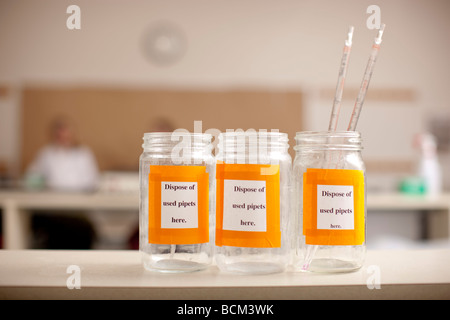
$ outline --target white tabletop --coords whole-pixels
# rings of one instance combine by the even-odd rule
[[[444,193],[437,195],[411,195],[399,193],[369,193],[367,195],[367,208],[371,210],[439,210],[450,211],[450,193]]]
[[[139,203],[139,193],[101,192],[85,193],[71,192],[33,191],[11,190],[0,190],[0,206],[8,202],[12,202],[23,209],[120,209],[138,209]],[[388,209],[399,210],[450,210],[450,193],[444,193],[436,196],[409,195],[398,193],[371,193],[369,192],[367,196],[367,208],[373,210],[384,210]]]
[[[155,273],[144,270],[141,264],[140,253],[136,251],[61,251],[39,250],[0,250],[0,299],[200,299],[388,299],[450,299],[450,250],[428,250],[413,251],[369,251],[364,267],[357,272],[337,274],[319,274],[288,272],[269,275],[247,276],[221,273],[215,265],[206,270],[192,273],[172,274]],[[79,269],[81,289],[68,289],[67,282],[72,273],[67,269],[72,265]],[[378,290],[373,284],[379,284]]]
[[[91,210],[138,210],[139,206],[139,194],[135,193],[91,192],[93,193],[71,192],[37,191],[8,191],[2,190],[0,193],[0,206],[8,203],[13,204],[22,209],[68,209]]]

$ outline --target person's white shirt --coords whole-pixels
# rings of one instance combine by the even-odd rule
[[[79,146],[67,148],[55,145],[49,145],[42,149],[35,160],[28,169],[27,175],[37,175],[43,178],[46,187],[54,190],[69,191],[85,191],[94,190],[98,184],[98,170],[95,158],[91,151],[87,147]]]

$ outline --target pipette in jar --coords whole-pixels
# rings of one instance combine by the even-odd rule
[[[352,45],[352,40],[354,28],[355,27],[351,26],[349,28],[347,39],[345,40],[345,44],[341,61],[336,89],[330,121],[328,131],[336,131],[340,110],[345,80],[347,71],[348,63]]]
[[[336,86],[336,90],[328,130],[331,131],[336,131],[339,116],[341,105],[344,86],[347,71],[348,67],[348,63],[352,45],[352,40],[354,28],[353,26],[350,26],[348,32],[347,38],[345,41],[338,77],[338,81]],[[311,262],[318,248],[318,245],[308,245],[306,250],[305,259],[301,270],[308,270]],[[327,156],[328,161],[330,160]]]
[[[385,27],[384,23],[379,30],[377,36],[374,40],[372,47],[371,55],[370,56],[366,68],[359,92],[354,107],[348,127],[347,131],[355,131],[356,127],[364,100],[368,89],[370,80],[372,76],[373,71],[376,60],[380,47],[382,41],[382,37]]]
[[[348,128],[349,131],[355,131],[359,116],[365,97],[373,71],[373,70],[382,40],[382,36],[386,25],[384,23],[379,30],[376,38],[375,38],[371,53],[364,75],[358,96],[353,111]],[[329,131],[335,130],[340,106],[340,100],[338,99],[342,97],[343,81],[341,86],[341,82],[345,77],[341,79],[341,71],[340,71],[338,84],[336,91],[335,101],[333,106],[332,115],[330,120]],[[308,270],[312,260],[318,248],[318,245],[307,245],[307,250],[302,268],[304,270]],[[344,62],[345,52],[342,60]]]

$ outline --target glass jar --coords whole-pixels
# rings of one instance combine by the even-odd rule
[[[294,182],[294,197],[295,217],[293,238],[294,248],[293,263],[296,270],[303,271],[328,272],[344,272],[359,269],[364,262],[366,249],[365,243],[366,217],[366,182],[365,167],[361,155],[362,146],[360,132],[346,131],[328,132],[297,132],[296,137],[295,156],[293,168]]]
[[[288,137],[285,133],[248,130],[245,132],[241,131],[220,133],[219,137],[216,172],[216,241],[215,260],[221,271],[251,274],[263,274],[280,272],[284,271],[289,261],[289,238],[287,232],[290,208],[289,197],[292,161],[288,151]]]
[[[149,270],[167,272],[189,272],[203,269],[211,265],[213,250],[213,230],[209,222],[214,220],[215,161],[212,155],[211,134],[196,134],[176,132],[157,132],[144,134],[143,152],[140,158],[140,247],[144,267]]]

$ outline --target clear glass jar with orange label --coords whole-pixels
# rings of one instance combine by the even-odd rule
[[[211,134],[194,134],[183,131],[176,132],[157,132],[144,134],[143,152],[140,158],[140,247],[144,267],[149,270],[167,272],[189,272],[203,269],[211,265],[213,252],[213,230],[210,226],[210,221],[214,221],[215,161],[212,155]]]
[[[288,138],[286,133],[247,130],[241,131],[227,132],[219,134],[218,152],[216,159],[216,210],[215,259],[218,266],[222,271],[239,273],[256,274],[283,272],[289,261],[289,238],[287,230],[288,226],[290,207],[289,197],[292,161],[288,151]]]
[[[302,271],[325,272],[345,272],[359,269],[364,262],[366,249],[365,243],[366,219],[366,183],[365,166],[361,156],[362,142],[360,133],[353,131],[344,131],[328,132],[298,132],[296,136],[296,155],[293,166],[294,184],[294,194],[293,199],[296,218],[294,222],[293,241],[294,250],[293,263],[296,270]]]

